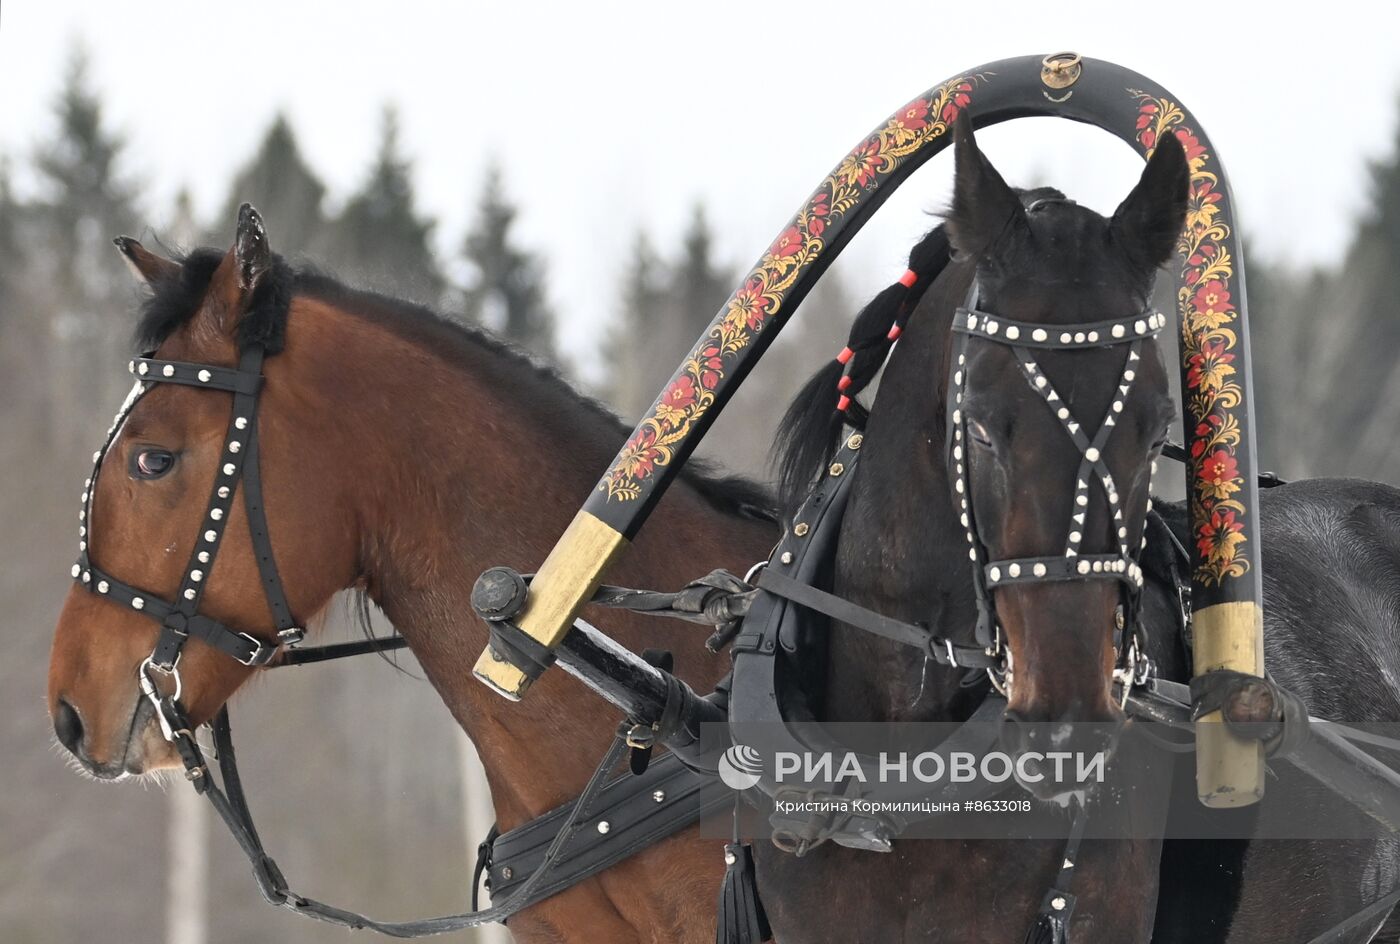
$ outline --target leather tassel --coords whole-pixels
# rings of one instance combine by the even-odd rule
[[[716,944],[760,944],[771,939],[771,931],[765,911],[759,897],[756,881],[756,871],[750,846],[736,842],[725,845],[726,870],[720,893]]]

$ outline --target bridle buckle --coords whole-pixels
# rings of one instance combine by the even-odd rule
[[[270,645],[264,641],[240,631],[236,635],[252,644],[254,648],[246,659],[233,656],[236,661],[247,667],[267,665],[275,655],[278,649],[277,645]]]
[[[286,629],[281,630],[276,633],[276,637],[280,646],[295,646],[300,644],[305,638],[306,632],[304,627],[293,626]]]

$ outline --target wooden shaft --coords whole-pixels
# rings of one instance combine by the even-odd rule
[[[628,543],[623,535],[586,511],[579,511],[532,580],[528,599],[517,626],[539,643],[552,649],[563,639],[579,610],[597,589],[607,568]],[[500,657],[488,646],[479,658],[473,670],[474,676],[499,694],[511,700],[519,700],[528,689],[531,681],[520,669]]]
[[[1198,797],[1205,806],[1216,808],[1247,806],[1263,798],[1265,779],[1264,751],[1260,741],[1237,738],[1227,730],[1220,711],[1199,718],[1196,731]],[[1194,673],[1198,676],[1220,669],[1227,669],[1254,675],[1263,675],[1262,610],[1255,602],[1216,603],[1193,613]]]

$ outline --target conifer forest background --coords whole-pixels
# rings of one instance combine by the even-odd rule
[[[74,49],[46,128],[21,152],[0,154],[0,549],[0,613],[4,613],[6,652],[0,663],[0,938],[11,944],[126,941],[202,944],[342,940],[345,932],[298,921],[260,901],[242,857],[223,833],[171,787],[101,786],[70,773],[52,743],[42,692],[50,635],[74,550],[73,511],[90,452],[129,382],[123,367],[140,290],[110,240],[117,234],[136,234],[153,247],[229,246],[237,205],[249,200],[263,211],[274,249],[358,286],[414,300],[527,348],[630,421],[639,417],[734,286],[744,259],[718,254],[705,206],[697,203],[685,231],[658,236],[637,230],[628,258],[619,259],[602,363],[587,371],[558,344],[557,326],[571,313],[550,287],[550,260],[520,236],[513,194],[530,184],[500,166],[481,177],[469,226],[444,245],[431,208],[415,195],[414,155],[406,152],[393,106],[382,109],[378,140],[354,192],[332,192],[306,155],[292,120],[278,115],[247,153],[219,212],[202,216],[187,193],[162,203],[126,157],[127,142],[108,116],[81,49]],[[242,756],[265,838],[289,876],[315,876],[317,897],[389,916],[462,910],[478,834],[491,823],[473,753],[407,655],[400,672],[376,659],[270,675],[234,704],[238,732],[256,732]],[[1371,168],[1370,199],[1338,264],[1320,268],[1278,265],[1256,252],[1249,260],[1249,294],[1263,465],[1287,477],[1346,474],[1400,484],[1400,136]],[[860,302],[838,264],[728,410],[705,453],[734,470],[767,479],[766,451],[787,401],[810,371],[839,349]],[[332,608],[327,633],[351,635],[345,612]],[[36,184],[20,196],[11,181],[21,168]],[[173,882],[188,892],[171,905],[165,891]],[[450,940],[502,940],[497,930]]]

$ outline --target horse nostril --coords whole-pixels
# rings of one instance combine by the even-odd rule
[[[54,712],[53,721],[55,732],[58,739],[69,751],[76,754],[83,737],[83,727],[81,719],[75,709],[63,699],[59,699]]]

